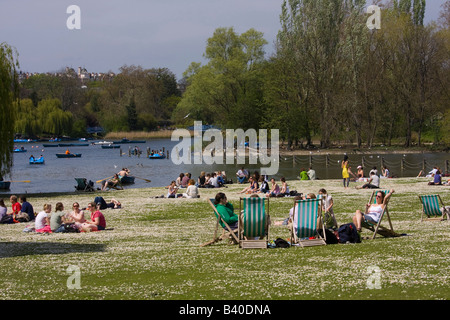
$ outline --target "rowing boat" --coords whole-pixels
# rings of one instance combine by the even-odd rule
[[[11,182],[7,181],[0,181],[0,189],[6,190],[10,189],[10,186]]]
[[[77,158],[81,157],[82,154],[74,154],[72,153],[68,154],[62,153],[58,153],[55,155],[59,158]]]
[[[39,157],[41,158],[30,158],[29,160],[29,164],[45,164],[45,162],[44,157]]]

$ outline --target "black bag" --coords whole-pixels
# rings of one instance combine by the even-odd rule
[[[74,223],[65,223],[64,226],[65,231],[63,232],[72,233],[76,233],[81,232],[76,228]]]
[[[287,241],[281,238],[277,238],[275,241],[276,248],[288,248],[290,247],[290,243]]]
[[[347,224],[341,225],[338,230],[339,240],[340,243],[360,243],[361,241],[360,237],[357,231],[356,227],[353,223],[349,223]]]
[[[334,232],[328,229],[325,229],[326,240],[325,238],[326,245],[327,244],[338,244],[339,242],[339,241]],[[321,229],[318,231],[321,236],[324,237],[323,234],[323,230]]]

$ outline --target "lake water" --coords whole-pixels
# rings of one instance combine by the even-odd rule
[[[3,177],[7,180],[12,180],[11,187],[8,191],[1,190],[0,193],[13,193],[17,194],[26,193],[70,192],[75,191],[76,182],[74,178],[86,178],[95,181],[109,177],[116,173],[123,167],[127,167],[136,178],[135,183],[124,188],[132,188],[162,187],[167,185],[178,177],[180,173],[190,172],[196,180],[201,171],[209,172],[219,170],[224,171],[235,181],[235,174],[241,165],[237,164],[219,165],[176,165],[169,159],[151,160],[146,157],[147,148],[157,150],[165,148],[171,153],[173,147],[180,142],[167,139],[149,140],[145,143],[135,144],[121,144],[122,156],[119,149],[102,149],[100,145],[78,146],[69,147],[71,153],[82,153],[81,158],[60,159],[56,157],[55,153],[64,153],[67,147],[44,148],[42,142],[15,144],[19,147],[23,146],[28,151],[24,153],[15,153],[11,177]],[[385,154],[374,154],[367,155],[349,154],[350,163],[354,173],[356,173],[356,167],[364,162],[366,176],[373,166],[377,167],[380,173],[382,159],[396,177],[415,177],[422,168],[424,160],[427,172],[431,170],[434,165],[443,169],[450,158],[449,153]],[[345,153],[328,155],[328,161],[326,153],[314,151],[311,156],[285,156],[280,158],[278,175],[274,176],[277,180],[283,176],[287,179],[297,179],[301,168],[308,168],[311,161],[319,179],[341,179],[341,172],[340,163]],[[31,154],[37,157],[42,154],[45,158],[45,165],[30,165],[28,161]],[[128,149],[137,146],[144,151],[140,157],[128,155]],[[251,172],[261,169],[261,165],[243,165]],[[153,182],[147,183],[144,179],[149,179]],[[101,187],[98,183],[94,187]],[[31,182],[18,182],[27,180]]]

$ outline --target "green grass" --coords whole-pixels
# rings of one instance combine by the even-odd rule
[[[331,245],[319,247],[257,250],[243,250],[223,242],[200,248],[201,244],[212,239],[215,221],[206,199],[214,196],[216,189],[202,189],[200,199],[154,199],[165,192],[163,188],[135,189],[105,193],[94,193],[31,195],[27,198],[39,212],[45,202],[55,203],[62,200],[67,210],[75,200],[83,206],[100,194],[107,199],[113,196],[123,202],[123,210],[104,210],[109,231],[77,234],[34,234],[21,232],[27,224],[0,225],[0,264],[2,271],[0,282],[0,299],[117,299],[178,300],[182,299],[203,300],[263,300],[294,299],[298,300],[347,299],[422,299],[429,300],[450,298],[450,283],[447,269],[450,262],[450,222],[420,222],[421,206],[417,195],[438,192],[446,204],[450,205],[450,187],[430,187],[426,185],[427,179],[382,179],[382,188],[394,188],[396,192],[391,199],[389,208],[395,231],[408,235],[398,238],[384,238],[379,236],[374,240],[363,240],[361,244]],[[335,200],[335,213],[339,224],[350,222],[355,211],[363,208],[372,191],[367,190],[344,189],[339,180],[318,181],[290,181],[290,188],[305,193],[316,192],[324,186]],[[287,217],[293,198],[270,199],[270,212],[272,221],[280,221]],[[68,289],[67,282],[70,276],[66,270],[73,265],[80,269],[81,289]],[[241,185],[232,185],[223,190],[231,202],[238,208]],[[289,238],[288,229],[284,226],[271,226],[270,239]],[[381,288],[369,288],[368,283],[374,276],[378,277]],[[377,266],[379,273],[370,275],[367,270]],[[371,235],[368,231],[364,231],[363,236]]]

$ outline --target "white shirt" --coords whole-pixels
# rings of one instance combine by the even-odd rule
[[[380,179],[377,175],[372,175],[371,177],[372,181],[371,184],[377,187],[379,187]]]
[[[45,211],[42,211],[36,216],[35,221],[35,229],[38,230],[44,228],[46,224],[46,219],[48,215],[47,214]]]
[[[193,198],[197,198],[198,194],[198,190],[197,186],[193,185],[189,185],[187,188],[186,193],[187,196]]]

